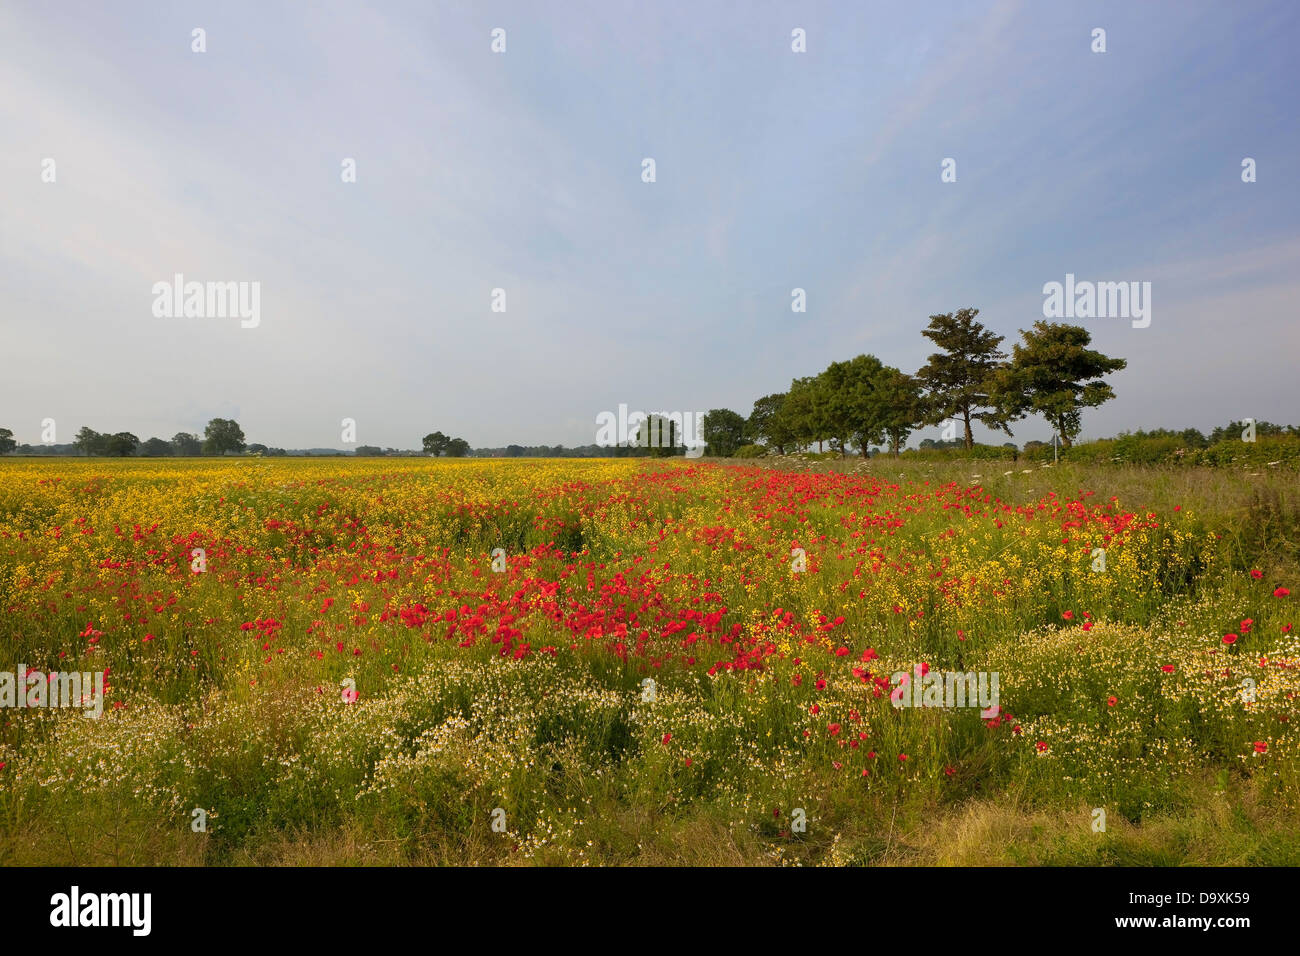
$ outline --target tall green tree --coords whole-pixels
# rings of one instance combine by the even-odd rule
[[[760,398],[755,402],[748,423],[751,434],[765,442],[769,446],[775,448],[778,454],[784,455],[786,447],[791,445],[795,441],[795,437],[782,413],[787,393],[775,393]]]
[[[712,409],[704,415],[702,427],[703,437],[710,452],[721,457],[733,456],[737,448],[746,443],[747,422],[743,416],[729,409]]]
[[[169,456],[173,453],[171,444],[161,438],[151,437],[140,446],[139,453],[142,457],[156,457]]]
[[[453,438],[448,443],[446,449],[447,456],[452,457],[467,457],[472,447],[464,438]]]
[[[439,431],[436,431],[425,436],[422,441],[424,452],[435,457],[440,456],[445,452],[451,440],[448,436]]]
[[[1020,330],[1024,341],[1014,346],[1012,360],[1002,377],[1001,400],[1006,407],[1029,411],[1044,416],[1058,433],[1063,447],[1069,448],[1080,430],[1082,409],[1097,406],[1115,396],[1110,385],[1101,380],[1102,376],[1124,369],[1128,363],[1124,359],[1112,358],[1088,348],[1092,336],[1081,326],[1038,320],[1031,330]]]
[[[171,443],[174,455],[180,457],[198,457],[202,452],[202,443],[198,436],[191,433],[181,432],[172,437]]]
[[[105,448],[105,453],[112,456],[126,457],[134,455],[140,442],[134,434],[127,432],[120,432],[106,437]]]
[[[18,446],[13,437],[13,431],[7,428],[0,428],[0,455],[11,452]]]
[[[847,446],[856,429],[858,422],[857,408],[861,398],[858,371],[848,361],[834,361],[815,379],[814,395],[820,421],[827,437],[831,440],[832,447],[840,452],[841,457],[845,456]]]
[[[915,377],[927,391],[930,424],[954,417],[963,422],[965,448],[973,447],[972,420],[980,421],[988,427],[1010,433],[1009,422],[1018,417],[1014,409],[1003,408],[998,403],[998,377],[1005,365],[1006,354],[998,349],[1004,338],[988,330],[976,320],[979,309],[965,308],[954,313],[931,315],[929,327],[921,332],[943,351],[931,355],[926,365],[919,369]]]
[[[817,378],[822,398],[823,417],[838,449],[844,455],[850,442],[856,443],[864,457],[870,445],[881,440],[884,434],[886,401],[882,391],[884,365],[873,355],[861,354],[849,360],[834,362]]]
[[[878,393],[883,406],[882,415],[884,423],[883,431],[889,440],[892,455],[898,458],[901,447],[913,430],[925,422],[927,407],[922,395],[920,383],[913,377],[894,367],[884,367],[880,372]]]
[[[832,436],[832,428],[827,414],[825,385],[817,375],[793,379],[782,408],[781,414],[792,436],[791,444],[798,448],[806,447],[813,442],[817,443],[819,452],[824,441]]]
[[[205,439],[203,445],[203,453],[207,455],[222,455],[232,452],[242,452],[245,447],[245,437],[242,429],[236,421],[229,419],[215,418],[210,420],[205,429]]]
[[[84,455],[101,455],[106,452],[108,440],[110,436],[99,433],[86,426],[82,426],[77,433],[73,442],[74,446]]]

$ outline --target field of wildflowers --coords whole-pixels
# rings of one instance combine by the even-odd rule
[[[1293,719],[1300,682],[1295,534],[1240,476],[1216,476],[1229,490],[1197,497],[1196,477],[1103,466],[989,470],[873,460],[818,470],[667,460],[201,460],[0,462],[0,626],[7,670],[104,672],[104,716],[57,708],[0,709],[0,864],[441,863],[1300,863],[1300,742]],[[891,674],[986,672],[1000,677],[998,709],[893,706]],[[1275,499],[1296,483],[1290,474],[1260,476]]]

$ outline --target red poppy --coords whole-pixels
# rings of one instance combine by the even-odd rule
[[[1263,577],[1262,571],[1258,569],[1252,569],[1250,572],[1251,577],[1257,580]]]
[[[1107,705],[1110,707],[1115,707],[1117,704],[1117,697],[1113,696],[1109,696],[1107,700]]]
[[[1268,747],[1267,743],[1262,741],[1256,741],[1254,744],[1254,749],[1256,753],[1262,754],[1266,752]]]
[[[1228,633],[1222,638],[1222,642],[1229,645],[1234,644],[1238,639],[1238,635],[1234,633]]]
[[[1290,595],[1290,591],[1284,587],[1279,587],[1273,592],[1273,596],[1277,598],[1282,598]]]

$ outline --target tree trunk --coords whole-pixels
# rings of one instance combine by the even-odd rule
[[[965,448],[968,450],[973,448],[973,438],[970,421],[970,414],[969,409],[964,410]]]

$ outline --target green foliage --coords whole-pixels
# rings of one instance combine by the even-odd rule
[[[929,420],[933,424],[952,417],[964,422],[966,448],[973,446],[971,421],[980,421],[988,427],[1010,433],[1009,422],[1020,416],[999,404],[998,378],[1006,355],[998,349],[1004,337],[995,334],[976,321],[979,309],[965,308],[954,313],[931,315],[929,327],[921,332],[943,350],[931,355],[926,364],[915,375],[927,392]]]
[[[1014,346],[1012,362],[996,378],[995,399],[1001,406],[1018,414],[1029,411],[1042,415],[1055,429],[1067,449],[1081,430],[1081,409],[1097,406],[1114,397],[1113,389],[1100,377],[1124,369],[1128,363],[1122,359],[1113,359],[1087,347],[1091,341],[1090,333],[1082,326],[1036,321],[1032,330],[1020,330],[1025,342]]]
[[[422,442],[424,453],[437,457],[444,455],[451,457],[466,457],[470,451],[470,444],[462,438],[452,438],[439,431],[424,436]]]
[[[890,444],[891,450],[896,457],[914,428],[924,420],[926,415],[926,404],[922,396],[920,384],[917,379],[891,367],[883,367],[878,378],[876,393],[882,406],[883,431]]]
[[[202,452],[202,442],[197,436],[191,433],[181,432],[172,437],[171,443],[174,454],[179,457],[198,457]]]
[[[732,456],[739,447],[746,442],[747,421],[739,414],[728,409],[712,409],[703,418],[703,436],[710,454],[726,457]]]
[[[223,455],[230,452],[242,452],[245,447],[244,433],[238,423],[229,419],[213,418],[205,428],[205,439],[203,445],[203,453],[209,455]]]
[[[73,443],[80,453],[87,456],[106,454],[109,436],[101,434],[88,427],[82,426],[78,432]]]
[[[775,393],[760,398],[754,403],[753,410],[749,419],[749,431],[751,435],[764,441],[779,454],[785,454],[787,447],[794,444],[796,437],[786,417],[781,414],[786,398],[786,393]]]
[[[960,447],[954,448],[926,447],[918,449],[911,449],[901,452],[900,459],[907,460],[940,462],[945,461],[971,460],[976,461],[1016,461],[1020,456],[1014,448],[976,443],[969,449]],[[1051,460],[1050,446],[1048,446],[1048,460]]]

